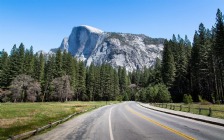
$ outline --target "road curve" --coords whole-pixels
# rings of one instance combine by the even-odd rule
[[[72,139],[77,140],[185,140],[193,140],[197,139],[202,140],[224,140],[224,127],[218,126],[184,118],[147,109],[140,106],[134,102],[125,102],[119,104],[111,105],[102,107],[91,112],[86,113],[81,115],[58,126],[54,129],[43,134],[30,138],[37,140],[68,140]]]

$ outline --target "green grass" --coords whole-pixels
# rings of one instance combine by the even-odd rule
[[[10,136],[20,134],[28,131],[37,129],[39,127],[46,125],[50,122],[53,122],[64,118],[73,113],[92,108],[92,107],[106,105],[106,102],[101,101],[103,102],[67,102],[63,103],[57,102],[35,103],[0,103],[0,140],[2,139],[6,139]],[[111,103],[115,103],[117,102],[113,102]],[[112,102],[107,102],[110,103]]]
[[[171,103],[173,104],[169,103],[171,104],[167,104],[167,107],[165,103],[163,106],[163,108],[166,108],[171,109],[171,106],[175,105],[175,109],[174,110],[172,106],[172,110],[180,111],[180,105],[182,105],[182,109],[181,111],[185,112],[189,112],[189,106],[190,108],[190,113],[197,114],[199,114],[199,109],[197,108],[201,108],[201,110],[200,115],[209,116],[209,110],[207,109],[211,108],[212,112],[212,116],[211,117],[219,118],[224,119],[224,112],[215,111],[213,110],[217,110],[224,111],[224,105],[216,105],[212,104],[208,105],[196,104],[197,103],[186,105],[188,104],[178,103]],[[161,105],[158,107],[162,107]],[[156,106],[158,106],[157,104]],[[205,109],[207,110],[204,110]]]

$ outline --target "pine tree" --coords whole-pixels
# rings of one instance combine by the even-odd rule
[[[110,66],[108,64],[104,64],[104,77],[103,75],[104,80],[103,78],[104,83],[102,83],[102,85],[104,100],[106,101],[110,100],[113,95],[111,95],[112,93],[112,86],[113,88],[112,78]]]
[[[216,15],[216,22],[215,26],[216,28],[215,39],[214,52],[216,55],[217,60],[218,58],[218,62],[222,64],[223,67],[224,63],[224,52],[223,54],[224,50],[224,25],[222,12],[221,12],[219,8]]]
[[[211,50],[210,41],[210,31],[205,29],[206,28],[202,28],[202,31],[200,32],[201,47],[199,53],[200,57],[200,61],[199,65],[200,69],[199,74],[200,72],[200,93],[203,98],[209,101],[212,101],[212,96],[210,90],[212,86],[211,84],[210,86],[210,54]],[[200,27],[199,30],[200,31]]]
[[[113,87],[113,93],[114,97],[113,100],[115,100],[119,95],[119,78],[117,73],[116,70],[113,70],[113,84],[114,82]]]
[[[191,56],[191,84],[193,91],[192,90],[194,102],[195,101],[198,101],[198,97],[199,95],[203,97],[205,99],[210,101],[214,100],[212,98],[213,89],[212,91],[213,84],[211,81],[212,66],[212,62],[209,60],[212,60],[211,51],[211,35],[210,31],[205,29],[204,25],[202,23],[199,26],[199,28],[198,32],[195,33],[192,51]]]
[[[33,48],[31,45],[30,49],[25,51],[24,66],[24,73],[28,75],[33,75],[34,69],[34,59]]]
[[[12,80],[19,74],[20,69],[19,56],[20,58],[19,53],[19,52],[16,46],[17,45],[14,45],[11,51],[9,59],[9,75],[8,73],[9,77],[9,82],[10,84]],[[9,85],[8,83],[7,85]]]
[[[71,76],[71,72],[69,72],[70,69],[68,68],[73,66],[71,66],[72,64],[70,59],[69,61],[69,56],[70,58],[69,53],[66,52],[66,50],[64,50],[62,56],[62,75],[66,75],[66,74],[70,73],[69,76],[70,74]]]
[[[41,85],[42,85],[44,81],[43,82],[44,78],[44,66],[45,62],[44,57],[42,53],[38,54],[36,54],[34,58],[34,66],[35,64],[34,73],[34,77],[37,81],[41,83]]]
[[[199,87],[199,60],[200,62],[199,53],[199,36],[197,30],[194,35],[193,45],[191,55],[191,61],[190,59],[191,67],[191,84],[189,84],[193,87],[191,87],[192,91],[193,92],[191,92],[193,96],[192,96],[194,101],[198,101]]]
[[[101,66],[96,66],[94,72],[94,78],[95,76],[94,84],[94,89],[93,93],[94,97],[94,100],[99,100],[97,101],[102,100],[102,96],[103,96],[101,93],[101,77],[100,72]]]
[[[77,81],[77,85],[76,90],[77,88],[76,95],[76,99],[79,100],[88,100],[88,97],[86,95],[86,87],[85,85],[86,81],[85,83],[86,77],[86,72],[84,64],[81,60],[80,62],[78,62]]]
[[[162,67],[161,72],[163,81],[169,88],[172,85],[175,77],[175,68],[174,59],[171,49],[169,45],[169,42],[165,41],[164,45],[163,58],[162,63]]]
[[[187,55],[186,50],[184,45],[184,41],[178,34],[178,43],[177,43],[174,45],[178,47],[177,48],[179,53],[178,54],[176,59],[175,57],[175,70],[176,68],[175,75],[175,79],[171,89],[173,98],[173,100],[177,102],[182,101],[184,92],[187,92],[188,80],[186,76],[187,76]]]
[[[51,92],[52,88],[51,90],[51,83],[52,81],[55,77],[55,69],[56,71],[55,66],[56,68],[55,63],[55,57],[56,56],[52,55],[50,56],[49,56],[47,61],[45,62],[44,73],[44,84],[42,93],[43,93],[42,99],[42,103],[45,99],[45,101],[49,101],[49,99]]]
[[[100,97],[102,97],[101,101],[102,100],[106,100],[105,89],[108,87],[105,87],[109,85],[105,85],[106,83],[106,68],[105,64],[102,64],[100,67],[100,92],[99,93]]]
[[[18,66],[17,64],[18,70],[19,68],[18,74],[24,74],[25,73],[24,68],[25,53],[25,48],[23,44],[24,43],[21,43],[18,49],[18,58],[17,56]]]
[[[0,60],[0,87],[5,87],[9,86],[9,72],[8,74],[9,70],[9,58],[7,52],[4,51],[4,49],[1,53]]]
[[[216,97],[218,101],[221,100],[223,101],[224,99],[224,74],[223,76],[224,70],[224,36],[224,26],[223,15],[219,8],[217,11],[216,17],[215,32],[215,39],[213,47],[215,63],[216,68],[215,73],[217,79],[216,80],[216,87],[217,85],[216,92],[217,90],[216,96],[218,97]]]
[[[56,61],[55,59],[56,68],[55,66],[56,70],[56,77],[62,77],[63,73],[62,66],[62,54],[60,49],[59,49],[56,54],[56,59],[55,57]]]
[[[127,83],[128,85],[127,81],[127,77],[126,74],[127,76],[126,69],[124,68],[122,68],[120,74],[120,79],[119,77],[120,81],[119,83],[120,85],[120,93],[123,97],[125,95],[127,88]]]
[[[94,101],[94,89],[95,77],[94,73],[95,75],[94,69],[94,65],[92,62],[91,64],[87,71],[87,76],[86,81],[87,85],[86,83],[87,91],[87,93],[89,97],[90,102],[91,101]]]
[[[78,75],[78,63],[76,59],[77,58],[72,58],[72,56],[70,56],[72,59],[72,68],[71,72],[72,70],[71,76],[71,80],[72,88],[75,94],[76,92],[77,94],[77,83],[78,79],[77,81]]]

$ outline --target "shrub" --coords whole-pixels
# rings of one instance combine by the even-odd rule
[[[191,95],[184,94],[183,98],[183,102],[186,104],[191,104],[193,102],[192,97]]]
[[[211,103],[209,101],[205,100],[199,95],[198,98],[201,105],[210,105]]]
[[[149,102],[170,102],[171,98],[170,92],[169,92],[167,87],[165,86],[167,85],[161,84],[157,84],[155,85],[149,86],[146,90],[146,101]]]
[[[199,102],[203,102],[203,100],[201,96],[199,94],[198,97]]]
[[[171,98],[170,92],[169,92],[167,87],[163,84],[159,84],[158,87],[159,91],[158,89],[158,93],[156,97],[158,102],[163,102],[161,103],[166,102],[170,102]]]
[[[127,93],[125,93],[123,99],[123,101],[129,101],[129,98]]]

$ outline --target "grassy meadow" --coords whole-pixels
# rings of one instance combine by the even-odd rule
[[[79,112],[83,110],[89,109],[96,106],[97,107],[101,106],[106,105],[106,104],[105,100],[103,103],[103,101],[101,102],[67,102],[63,103],[59,102],[34,103],[0,103],[0,140],[3,139],[7,139],[9,136],[14,135],[20,134],[28,131],[37,129],[39,127],[46,125],[50,122],[53,122],[66,117],[76,112]],[[107,104],[110,103],[116,103],[114,102],[108,102]]]

